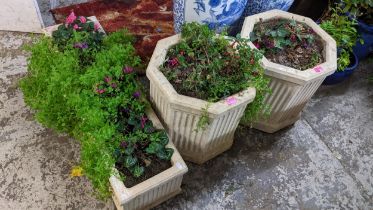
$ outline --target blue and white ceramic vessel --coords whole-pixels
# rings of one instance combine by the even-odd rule
[[[288,11],[293,3],[295,1],[293,0],[248,0],[247,5],[247,6],[244,12],[244,16],[249,16],[251,15],[256,14],[274,9],[280,9],[278,10]]]
[[[221,28],[232,24],[241,17],[246,6],[247,0],[174,0],[174,20],[175,30],[177,33],[180,32],[181,27],[184,22],[193,22],[193,21],[207,24],[211,28]]]

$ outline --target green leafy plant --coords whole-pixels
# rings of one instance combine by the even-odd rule
[[[102,42],[97,42],[99,46],[89,45],[84,50],[89,50],[90,54],[86,54],[79,48],[70,45],[78,40],[82,41],[86,39],[86,31],[73,31],[70,38],[64,39],[65,45],[53,38],[43,37],[36,43],[28,48],[31,53],[28,66],[29,71],[26,77],[21,80],[20,84],[26,103],[36,110],[36,119],[44,125],[60,132],[66,132],[81,141],[81,163],[85,175],[90,179],[100,198],[106,198],[110,195],[109,188],[109,177],[114,174],[113,167],[117,166],[124,181],[129,176],[142,177],[154,161],[170,161],[173,152],[172,148],[166,148],[168,137],[164,131],[156,129],[146,115],[147,102],[140,91],[141,87],[137,81],[133,68],[140,65],[140,58],[136,56],[132,41],[134,40],[125,29],[103,37]]]
[[[288,65],[297,69],[305,70],[322,62],[322,57],[320,52],[322,47],[321,43],[317,35],[313,30],[313,29],[304,24],[294,20],[280,19],[276,18],[265,21],[261,19],[259,23],[255,24],[254,29],[249,36],[251,40],[258,49],[262,50],[266,57],[274,62],[280,63],[284,65]],[[294,54],[302,55],[301,59],[300,57]]]
[[[160,69],[176,90],[178,93],[189,96],[209,101],[213,103],[237,93],[249,87],[262,87],[263,92],[257,92],[259,95],[255,100],[256,105],[261,106],[263,103],[261,96],[269,91],[268,82],[263,76],[264,71],[258,62],[262,58],[262,54],[256,50],[250,48],[248,39],[227,37],[224,31],[220,36],[206,26],[194,22],[185,24],[182,28],[181,37],[181,41],[169,49],[165,61]],[[203,110],[203,115],[197,127],[204,128],[208,122],[208,118],[206,115],[206,110]],[[252,120],[258,116],[260,108],[256,109],[248,109]]]
[[[338,71],[343,71],[350,63],[350,52],[352,52],[355,45],[358,39],[358,34],[355,28],[356,24],[356,21],[346,16],[340,15],[342,12],[342,8],[338,7],[331,9],[331,15],[327,18],[321,22],[320,27],[333,37],[337,44],[339,50],[338,57]]]
[[[363,18],[369,24],[373,24],[373,1],[371,0],[341,0],[339,4],[342,9],[342,12],[346,13],[348,12],[352,15],[359,18]]]
[[[52,33],[53,41],[60,49],[67,47],[71,47],[71,43],[69,43],[73,37],[76,37],[76,32],[84,32],[79,34],[84,37],[84,42],[76,42],[72,45],[77,48],[86,49],[89,45],[89,49],[95,49],[100,48],[104,33],[99,31],[99,25],[88,20],[86,17],[82,16],[77,17],[72,11],[71,14],[67,18],[64,24],[60,25],[57,30]]]

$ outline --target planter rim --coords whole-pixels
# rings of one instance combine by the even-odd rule
[[[173,86],[159,69],[159,68],[163,63],[166,57],[169,48],[179,42],[181,38],[181,34],[177,34],[158,41],[155,49],[147,68],[146,72],[147,78],[152,78],[154,82],[158,84],[158,87],[162,89],[170,99],[172,103],[176,103],[180,106],[188,108],[192,107],[193,108],[199,110],[206,107],[210,102],[204,100],[188,96],[182,95],[176,92]],[[255,98],[256,92],[255,88],[251,87],[248,88],[230,96],[230,97],[234,97],[237,99],[237,103],[230,105],[226,103],[226,99],[222,99],[219,101],[214,103],[210,103],[208,110],[209,114],[213,114],[217,115],[235,107],[239,106],[244,103],[252,102]]]
[[[171,139],[169,139],[169,143],[165,147],[175,149],[171,159],[172,166],[171,167],[152,177],[128,189],[121,180],[116,176],[112,175],[109,180],[113,193],[119,200],[120,204],[124,204],[134,198],[152,188],[156,186],[166,182],[174,177],[176,177],[185,174],[188,170],[188,168],[178,151],[174,145]],[[150,107],[147,111],[147,117],[152,121],[154,126],[158,129],[165,129],[154,112]],[[116,168],[113,168],[114,174],[118,172]]]
[[[250,38],[250,34],[254,27],[254,25],[260,21],[260,19],[267,20],[274,18],[294,19],[299,22],[305,23],[310,27],[320,36],[323,41],[324,45],[324,54],[325,62],[303,71],[283,65],[269,61],[264,55],[261,61],[262,65],[265,69],[267,75],[273,76],[273,77],[285,80],[302,85],[309,82],[316,80],[321,77],[325,77],[329,75],[334,73],[337,68],[337,56],[336,43],[334,39],[322,29],[310,18],[279,10],[276,9],[246,17],[242,28],[241,35],[244,38]],[[251,41],[250,46],[255,47]]]

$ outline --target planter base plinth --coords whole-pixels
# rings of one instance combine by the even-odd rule
[[[206,152],[202,153],[198,153],[184,152],[185,153],[179,151],[182,156],[184,160],[197,164],[201,165],[210,160],[221,154],[231,148],[231,147],[233,143],[233,137],[232,140],[228,142],[225,142],[219,145],[217,145],[214,151]]]
[[[276,123],[263,122],[259,122],[253,123],[253,125],[252,127],[258,130],[268,133],[274,133],[280,130],[288,127],[292,125],[297,121],[300,119],[301,115],[300,113],[297,117],[289,119],[288,120]]]
[[[142,208],[142,210],[148,210],[153,208],[168,200],[173,197],[181,193],[182,191],[180,187],[179,189],[159,199],[150,205]],[[117,210],[127,210],[122,207],[119,202],[114,195],[112,198],[116,207],[117,207]]]

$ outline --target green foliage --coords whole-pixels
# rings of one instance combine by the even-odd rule
[[[71,39],[75,37],[77,37],[77,33],[82,34],[83,34],[85,42],[89,47],[91,49],[96,49],[100,47],[104,36],[104,33],[100,32],[97,28],[96,29],[94,23],[90,21],[86,22],[80,20],[80,18],[84,18],[86,21],[86,18],[82,16],[81,17],[76,19],[71,23],[67,24],[68,23],[62,24],[60,25],[57,30],[52,33],[53,41],[59,48],[61,50],[62,50],[67,47],[72,47],[71,43]],[[76,27],[78,28],[74,28],[74,26]],[[83,32],[85,33],[80,33]]]
[[[340,7],[344,9],[342,10],[344,13],[348,12],[355,16],[360,17],[364,15],[368,15],[371,19],[373,14],[373,0],[341,0],[340,3]]]
[[[350,63],[350,52],[352,52],[355,45],[358,39],[358,34],[355,28],[357,24],[355,20],[349,18],[349,17],[342,15],[338,15],[342,12],[342,8],[338,7],[331,9],[332,13],[327,19],[322,21],[320,25],[324,30],[334,38],[340,51],[338,57],[338,67],[337,71],[343,71]]]
[[[239,92],[249,87],[265,86],[269,82],[262,77],[264,71],[258,62],[262,58],[262,54],[256,50],[250,48],[248,40],[238,37],[236,38],[224,36],[227,34],[217,35],[206,26],[195,23],[188,23],[183,26],[181,36],[183,37],[179,43],[171,47],[168,51],[167,57],[160,69],[177,91],[178,93],[198,98],[212,102],[216,102]],[[205,127],[208,121],[207,116],[200,118],[199,127]],[[259,106],[258,109],[248,110],[256,112],[249,115],[255,118],[259,113]],[[259,92],[258,100],[262,99]],[[258,105],[263,103],[261,101]]]
[[[64,52],[60,52],[55,45],[52,44],[52,39],[48,38],[42,38],[39,42],[32,46],[27,48],[31,53],[32,55],[28,60],[28,75],[19,83],[24,94],[24,97],[27,104],[37,111],[36,114],[36,119],[45,126],[63,132],[69,132],[76,125],[77,120],[72,107],[66,106],[68,93],[74,91],[78,88],[79,82],[76,78],[79,76],[79,58],[77,50],[68,50]]]
[[[303,23],[295,21],[293,18],[292,20],[276,18],[264,21],[261,18],[259,23],[255,24],[254,28],[250,35],[250,38],[254,45],[263,52],[266,57],[272,61],[298,69],[305,70],[314,66],[322,62],[322,57],[318,49],[320,44],[319,38],[312,28]],[[296,53],[301,54],[302,59],[295,55]]]
[[[308,30],[304,24],[296,22],[295,20],[277,19],[275,21],[267,22],[263,22],[261,19],[259,24],[256,24],[253,31],[250,35],[251,41],[259,48],[263,49],[266,51],[275,51],[275,52],[288,48],[294,49],[298,46],[307,45],[314,43],[315,37],[314,33],[312,29]]]
[[[140,88],[132,69],[140,64],[140,58],[135,55],[135,50],[132,44],[133,38],[125,31],[120,31],[105,37],[98,47],[88,45],[87,48],[72,47],[71,43],[82,42],[87,42],[90,38],[85,31],[74,31],[70,37],[64,41],[65,45],[57,42],[53,39],[46,37],[27,49],[32,53],[29,59],[29,74],[19,83],[24,94],[26,103],[36,110],[36,118],[44,125],[61,132],[67,132],[81,141],[81,163],[85,174],[91,181],[101,198],[106,198],[110,195],[108,181],[113,173],[112,169],[115,164],[123,165],[134,177],[142,176],[152,159],[170,160],[173,153],[172,149],[165,147],[169,141],[166,133],[155,129],[150,120],[146,118],[147,101],[141,96]]]

